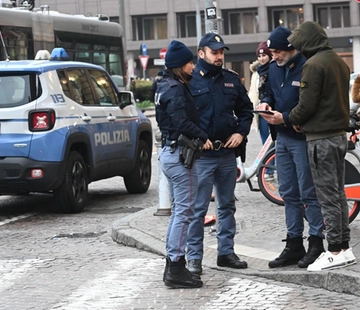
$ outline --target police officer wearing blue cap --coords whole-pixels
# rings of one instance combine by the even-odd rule
[[[247,268],[247,262],[241,261],[234,251],[234,238],[236,230],[236,225],[234,216],[236,209],[234,191],[236,183],[237,166],[236,161],[236,149],[244,140],[249,133],[253,117],[252,110],[252,104],[236,72],[223,68],[224,58],[224,49],[228,49],[223,40],[217,33],[208,33],[200,40],[198,52],[198,61],[190,85],[190,89],[195,101],[200,117],[200,126],[207,134],[212,143],[210,150],[204,150],[201,157],[197,162],[197,166],[199,185],[198,194],[195,205],[195,218],[189,225],[187,258],[189,270],[196,274],[202,274],[202,260],[204,252],[203,246],[204,232],[204,218],[207,213],[214,185],[217,201],[217,215],[218,229],[217,234],[218,248],[217,265],[232,268]]]
[[[199,139],[204,143],[203,149],[210,148],[211,144],[207,134],[199,127],[200,121],[197,109],[188,88],[188,84],[194,68],[193,55],[189,48],[181,42],[173,40],[168,47],[165,59],[165,64],[167,68],[163,73],[163,79],[158,83],[155,95],[156,119],[162,134],[163,148],[159,158],[161,168],[168,180],[172,204],[172,212],[170,217],[166,239],[166,265],[163,278],[165,285],[174,288],[190,288],[201,287],[203,283],[199,276],[191,274],[186,267],[185,253],[188,226],[194,216],[195,199],[197,195],[198,185],[196,162],[191,167],[185,166],[181,159],[183,148],[183,144],[178,140],[181,134],[193,142]]]

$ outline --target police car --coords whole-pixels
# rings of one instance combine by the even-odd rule
[[[65,49],[55,48],[51,55],[46,51],[35,60],[17,61],[0,61],[0,195],[17,194],[24,194],[32,192],[52,192],[57,203],[63,212],[68,213],[81,212],[86,205],[89,183],[116,176],[122,176],[128,192],[133,194],[147,192],[151,179],[152,128],[150,120],[131,102],[130,92],[120,92],[107,72],[101,66],[80,62],[62,61],[68,58]]]

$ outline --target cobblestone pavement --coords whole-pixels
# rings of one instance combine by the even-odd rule
[[[204,286],[198,289],[170,289],[164,286],[162,279],[165,262],[161,253],[164,249],[163,239],[168,220],[167,216],[154,216],[158,199],[156,157],[154,153],[153,181],[147,194],[141,195],[128,195],[119,177],[91,184],[89,204],[83,213],[71,215],[59,214],[50,195],[32,195],[24,197],[0,197],[0,310],[123,310],[164,309],[206,310],[233,309],[277,310],[286,309],[347,310],[358,309],[359,296],[330,291],[305,285],[282,282],[267,278],[266,260],[257,258],[248,252],[252,248],[266,248],[270,254],[282,249],[282,208],[270,204],[258,193],[249,192],[245,184],[239,184],[236,194],[238,198],[238,233],[236,237],[237,251],[244,258],[245,253],[250,266],[257,266],[257,274],[253,274],[254,268],[242,274],[225,268],[217,268],[213,263],[216,257],[216,237],[206,228],[207,261],[202,278]],[[117,232],[128,232],[129,241],[138,241],[137,247],[142,248],[147,246],[149,251],[121,245],[113,241],[114,227]],[[274,241],[269,243],[263,234],[271,234]],[[295,273],[290,269],[285,269],[285,273]],[[344,285],[339,277],[338,285]],[[214,211],[212,204],[210,212]]]
[[[26,239],[26,242],[12,243],[1,253],[0,268],[0,309],[13,310],[41,309],[48,310],[94,310],[119,309],[123,310],[162,309],[201,309],[208,310],[231,309],[318,309],[358,309],[358,297],[350,295],[335,293],[324,290],[273,281],[251,276],[240,276],[231,272],[215,269],[207,270],[203,277],[204,288],[186,290],[168,289],[163,285],[162,278],[164,259],[155,254],[117,245],[110,238],[108,232],[85,236],[77,235],[72,237],[63,235],[51,235],[53,229],[47,230],[40,229],[49,226],[50,217],[42,219],[36,217],[31,221],[5,231],[1,231],[2,240],[8,236]],[[29,233],[32,232],[43,232],[42,236]],[[16,234],[10,233],[15,228],[20,231]],[[62,223],[67,223],[69,219],[63,219]],[[89,223],[91,227],[95,223]]]

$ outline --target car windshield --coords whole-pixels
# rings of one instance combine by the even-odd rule
[[[40,96],[41,92],[41,89],[39,85],[39,91],[37,91],[36,83],[37,77],[35,74],[25,74],[21,75],[0,75],[0,108],[4,108],[20,106],[28,103],[34,100]]]

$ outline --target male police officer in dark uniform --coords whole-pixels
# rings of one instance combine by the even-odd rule
[[[233,268],[247,268],[247,262],[241,261],[234,251],[234,239],[236,227],[234,215],[236,209],[234,193],[237,171],[235,150],[249,133],[253,117],[252,110],[252,104],[236,72],[222,68],[224,60],[224,49],[228,49],[221,37],[214,33],[208,33],[200,41],[198,52],[198,61],[191,80],[189,86],[200,115],[200,126],[207,134],[213,145],[212,150],[202,151],[202,156],[197,162],[197,168],[199,184],[197,198],[195,204],[195,219],[190,223],[187,246],[188,269],[193,273],[202,274],[203,243],[204,233],[204,218],[207,213],[213,187],[215,185],[215,194],[217,199],[218,243],[217,265]]]

